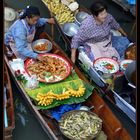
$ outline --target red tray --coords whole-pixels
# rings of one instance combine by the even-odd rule
[[[41,82],[48,83],[53,83],[61,81],[67,78],[71,72],[72,68],[72,67],[68,61],[64,58],[60,56],[55,54],[48,53],[46,54],[38,54],[41,56],[47,56],[59,59],[64,62],[65,65],[64,65],[66,68],[66,76],[64,78],[55,80],[56,81],[46,82],[46,80],[39,78],[37,79]],[[24,64],[25,70],[28,74],[29,75],[31,75],[30,71],[28,71],[27,67],[31,64],[35,63],[36,61],[37,60],[33,59],[30,58],[26,60]]]

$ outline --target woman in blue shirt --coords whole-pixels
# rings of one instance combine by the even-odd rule
[[[38,27],[40,27],[46,24],[47,23],[53,24],[55,23],[53,18],[48,18],[50,19],[44,18],[40,18],[40,13],[38,7],[28,6],[24,11],[23,13],[15,23],[10,27],[8,31],[5,35],[5,37],[4,42],[6,46],[10,47],[10,48],[16,56],[18,58],[20,58],[24,60],[29,57],[30,58],[39,59],[37,60],[41,60],[44,58],[40,57],[37,53],[34,53],[31,47],[31,42],[33,41],[35,34],[37,26]]]

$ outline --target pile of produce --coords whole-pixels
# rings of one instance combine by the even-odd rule
[[[47,82],[53,82],[58,81],[66,77],[68,72],[67,71],[66,65],[65,61],[64,61],[61,59],[55,57],[49,56],[42,56],[44,57],[44,61],[36,61],[33,63],[27,66],[27,69],[31,76],[32,75],[36,75],[38,79],[39,79],[45,80],[45,78]]]
[[[74,140],[90,140],[94,138],[100,133],[102,125],[102,120],[95,114],[86,112],[86,111],[77,110],[75,111],[71,111],[63,115],[59,123],[61,132],[66,136],[71,139]]]
[[[63,4],[58,0],[43,0],[46,4],[48,7],[48,8],[55,16],[56,17],[59,24],[63,24],[67,22],[74,22],[74,15],[70,9],[65,5]]]
[[[65,92],[64,90],[62,94],[55,94],[52,90],[46,93],[47,94],[38,93],[37,96],[36,100],[38,101],[38,105],[42,105],[46,106],[52,103],[54,99],[55,100],[62,100],[70,98],[71,96],[74,97],[79,97],[83,96],[83,95],[85,92],[85,88],[81,86],[80,86],[78,90],[73,90],[72,88],[68,88]]]
[[[53,84],[48,84],[42,83],[40,82],[38,87],[35,89],[30,90],[30,89],[25,88],[27,94],[33,99],[36,106],[40,109],[48,109],[53,108],[60,105],[67,104],[75,104],[83,102],[90,96],[93,92],[94,87],[89,84],[88,84],[84,82],[80,79],[79,78],[77,74],[75,73],[72,78],[70,75],[68,78],[63,81]]]
[[[46,51],[48,48],[48,42],[43,43],[45,44],[41,44],[34,46],[34,49],[38,51]]]

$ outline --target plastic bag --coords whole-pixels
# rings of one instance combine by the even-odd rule
[[[30,89],[34,89],[38,87],[39,83],[39,81],[37,79],[36,75],[33,75],[30,77],[25,78],[27,79],[27,81],[25,85],[26,88]]]

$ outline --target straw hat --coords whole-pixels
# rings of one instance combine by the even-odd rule
[[[7,21],[13,21],[16,17],[16,11],[14,9],[7,7],[5,7],[4,10],[4,19]]]

